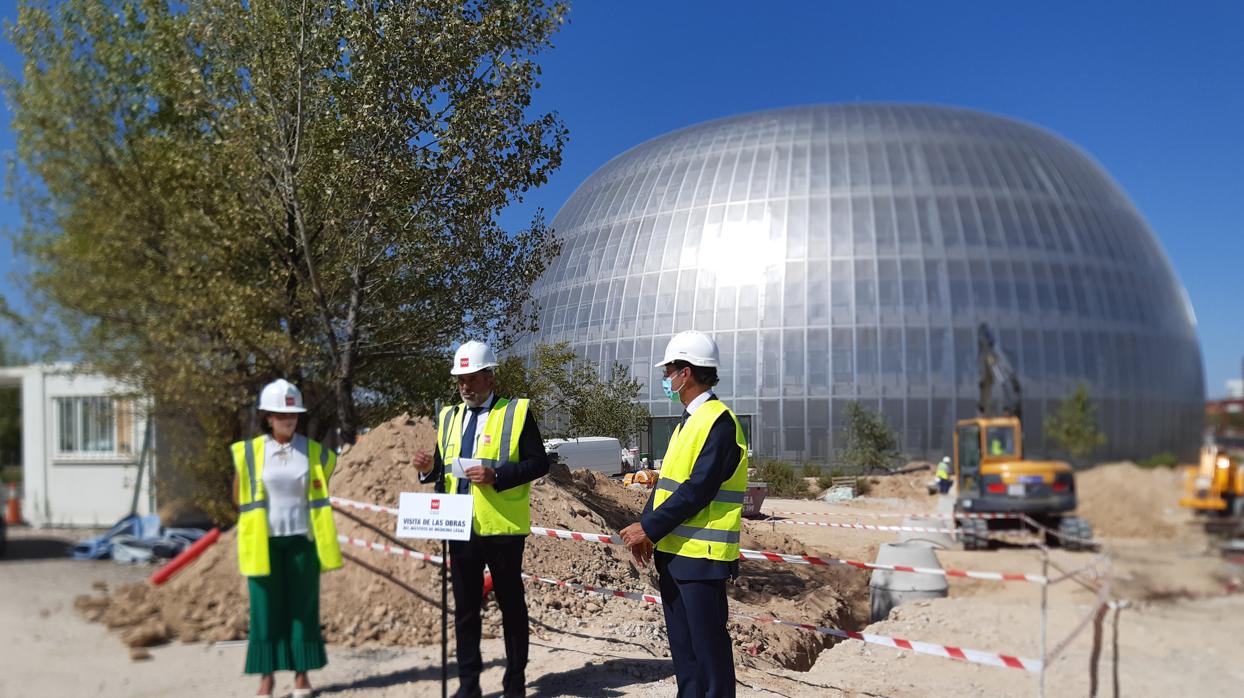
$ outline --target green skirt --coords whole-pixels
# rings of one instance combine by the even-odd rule
[[[305,672],[326,666],[327,658],[319,620],[319,586],[320,566],[315,544],[304,535],[269,538],[270,575],[248,578],[250,601],[250,619],[245,674],[269,674],[279,671]]]

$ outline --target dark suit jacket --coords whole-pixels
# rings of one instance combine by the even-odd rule
[[[650,540],[657,542],[709,504],[723,485],[733,474],[740,461],[742,454],[737,442],[734,421],[724,412],[714,423],[689,477],[657,508],[653,508],[655,488],[650,496],[640,520],[641,525]],[[738,563],[669,555],[668,569],[675,578],[681,581],[726,579],[738,575]],[[664,556],[669,554],[658,551],[655,555]],[[714,395],[710,401],[719,399]]]

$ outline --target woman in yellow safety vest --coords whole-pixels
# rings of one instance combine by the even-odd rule
[[[336,453],[296,432],[300,414],[305,412],[301,392],[286,380],[277,380],[262,389],[258,405],[266,434],[231,445],[235,475],[233,489],[239,512],[237,524],[238,556],[240,572],[249,579],[250,617],[245,673],[261,675],[258,698],[272,697],[275,671],[295,671],[293,698],[310,698],[312,691],[307,673],[328,663],[319,618],[319,573],[341,567],[342,561],[326,485],[336,465]]]

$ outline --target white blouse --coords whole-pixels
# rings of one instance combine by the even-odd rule
[[[309,534],[309,508],[307,499],[309,470],[307,438],[296,433],[289,444],[281,444],[269,435],[265,440],[265,451],[262,478],[268,502],[269,535],[273,537]]]

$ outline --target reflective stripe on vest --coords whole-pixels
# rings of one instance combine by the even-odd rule
[[[263,494],[262,480],[264,436],[231,445],[235,468],[239,481],[239,513],[237,531],[239,568],[244,576],[267,576],[270,572],[268,543],[269,529],[267,516],[268,500]],[[310,529],[315,541],[321,572],[340,568],[343,564],[326,483],[336,466],[336,454],[315,441],[308,439],[308,500]]]
[[[676,429],[670,440],[654,495],[654,508],[662,505],[690,476],[712,428],[722,414],[728,414],[735,426],[735,441],[740,450],[740,458],[731,475],[721,486],[707,505],[657,542],[657,550],[686,557],[728,561],[738,560],[742,511],[747,484],[747,444],[741,426],[734,414],[719,400],[710,400],[699,407],[684,424]]]
[[[466,410],[462,404],[444,408],[439,416],[438,430],[440,435],[438,447],[445,469],[444,480],[446,492],[457,493],[460,483],[464,492],[469,491],[473,497],[472,530],[479,535],[526,535],[530,533],[530,482],[500,491],[489,485],[477,485],[464,480],[461,484],[452,474],[452,461],[461,452],[462,426]],[[518,445],[529,406],[529,400],[498,398],[490,409],[483,425],[477,425],[477,444],[473,454],[484,466],[496,469],[519,460]]]
[[[729,504],[743,504],[745,500],[745,492],[741,491],[733,491],[719,490],[712,500],[714,502]],[[668,478],[660,478],[657,483],[656,488],[667,492],[671,494],[677,489],[680,483]]]

